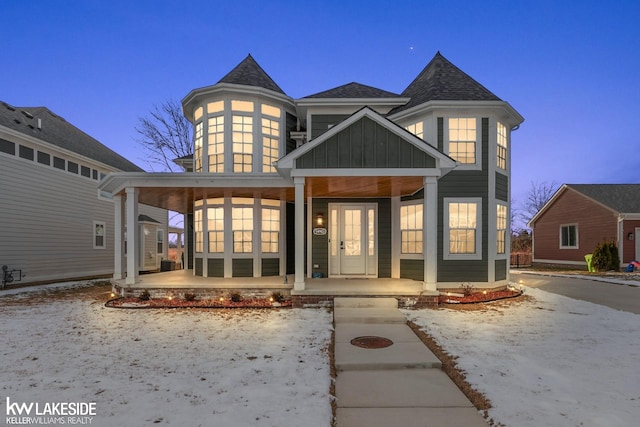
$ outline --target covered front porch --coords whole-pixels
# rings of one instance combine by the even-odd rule
[[[254,297],[269,297],[273,292],[278,292],[292,299],[294,307],[315,306],[331,306],[335,297],[395,297],[404,306],[437,304],[438,291],[423,290],[423,282],[407,279],[373,278],[362,279],[344,278],[321,278],[308,280],[304,290],[295,290],[293,285],[294,275],[281,276],[221,278],[194,276],[192,270],[178,270],[166,272],[140,275],[135,284],[127,284],[125,279],[115,280],[114,291],[120,296],[136,296],[145,290],[149,291],[153,297],[161,298],[170,295],[178,297],[191,292],[201,297],[214,297],[235,292]]]

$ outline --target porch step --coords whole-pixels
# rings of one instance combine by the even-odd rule
[[[334,299],[334,308],[373,308],[394,309],[398,309],[398,301],[394,298],[362,298],[352,297],[348,298],[342,297]]]
[[[406,324],[406,318],[398,309],[382,308],[334,308],[334,320],[335,324],[353,323],[376,324]]]

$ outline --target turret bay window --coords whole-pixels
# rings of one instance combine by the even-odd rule
[[[224,253],[224,206],[218,207],[207,207],[208,242],[209,246],[208,249],[209,253]]]
[[[497,167],[501,169],[506,170],[507,164],[507,138],[506,127],[502,123],[498,122],[497,125]]]
[[[280,214],[279,208],[263,207],[262,210],[262,222],[261,243],[262,247],[261,250],[263,254],[275,254],[279,253]],[[271,201],[263,200],[263,206],[265,202],[269,203],[274,202],[279,205],[279,201]]]
[[[203,242],[204,242],[203,237],[203,214],[202,207],[198,208],[194,212],[194,229],[195,251],[197,253],[202,253],[204,249]],[[199,201],[201,206],[202,201]],[[199,204],[196,202],[196,206]]]
[[[195,172],[202,172],[203,164],[202,156],[203,156],[203,122],[199,122],[195,125],[194,142],[194,152]]]
[[[418,137],[422,139],[424,139],[424,137],[423,122],[416,122],[418,123],[411,124],[407,126],[406,127],[407,130]]]
[[[446,228],[444,233],[445,255],[445,259],[481,259],[481,234],[480,230],[481,218],[481,199],[475,198],[464,198],[462,199],[445,199],[445,222]]]
[[[477,135],[476,118],[449,118],[449,155],[460,163],[467,164],[476,164],[476,147]]]
[[[264,104],[261,106],[261,112],[263,116],[261,120],[262,128],[263,154],[263,172],[276,172],[275,168],[273,164],[279,157],[280,119],[281,111],[279,108]],[[270,117],[263,117],[265,116],[272,116]]]
[[[224,101],[218,101],[216,102],[212,102],[207,105],[207,113],[209,114],[208,123],[208,171],[211,173],[224,173],[224,114]]]
[[[506,254],[506,243],[507,221],[507,206],[502,204],[497,204],[497,213],[496,220],[497,218],[496,229],[497,232],[496,237],[496,254]]]

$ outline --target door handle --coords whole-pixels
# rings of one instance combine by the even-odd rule
[[[340,244],[340,249],[343,250],[344,250],[344,241],[341,241]]]

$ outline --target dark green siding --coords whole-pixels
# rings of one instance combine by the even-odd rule
[[[203,276],[203,262],[202,258],[195,258],[195,275],[198,276]]]
[[[402,278],[423,281],[424,279],[424,261],[420,259],[400,259],[400,277]]]
[[[325,132],[331,127],[341,122],[350,116],[347,114],[337,114],[333,115],[312,115],[311,120],[312,121],[311,128],[311,138],[313,139]]]
[[[224,277],[224,260],[221,258],[217,258],[213,259],[208,259],[207,263],[208,269],[208,277]]]
[[[484,282],[488,281],[487,255],[488,251],[488,136],[489,123],[488,118],[481,118],[482,170],[452,171],[438,181],[438,219],[439,217],[437,234],[438,238],[438,282],[467,282],[471,281]],[[481,240],[482,260],[444,260],[444,250],[443,246],[444,238],[444,224],[448,222],[448,218],[444,218],[444,199],[452,197],[473,197],[482,199],[482,209]]]
[[[296,130],[297,126],[297,118],[290,113],[286,113],[286,154],[288,154],[296,148],[296,142],[291,137],[291,132]]]
[[[442,117],[438,117],[437,120],[437,145],[438,149],[442,152],[444,152],[444,120]]]
[[[495,176],[495,187],[496,199],[501,200],[507,202],[508,200],[508,177],[496,171]]]
[[[295,274],[295,203],[286,203],[286,239],[287,243],[286,250],[286,269],[285,267],[286,274]],[[306,233],[307,223],[305,219],[305,234],[304,233],[305,246],[304,257],[305,273],[307,264],[306,260],[307,237]],[[305,217],[306,219],[306,211],[307,207],[305,203]]]
[[[193,213],[185,214],[185,222],[186,220],[184,237],[185,241],[184,252],[185,250],[185,258],[188,269],[193,269],[193,238],[194,228],[193,230],[194,222],[194,217]]]
[[[435,168],[436,160],[409,142],[367,117],[363,117],[338,133],[303,155],[295,161],[297,168],[312,169],[337,168]]]
[[[232,277],[253,277],[253,258],[240,258],[238,259],[232,259]]]
[[[278,276],[280,273],[280,260],[277,258],[262,258],[262,265],[261,276]]]
[[[377,229],[378,233],[378,277],[383,278],[391,278],[391,200],[384,198],[382,199],[313,199],[313,208],[314,218],[317,213],[323,213],[324,217],[328,220],[328,207],[329,203],[377,203],[378,207]],[[328,277],[328,266],[329,240],[328,235],[312,235],[312,264],[320,266],[312,271],[322,273],[323,277]]]
[[[506,280],[507,276],[507,261],[506,259],[504,260],[495,260],[495,279],[496,281],[501,280]]]

